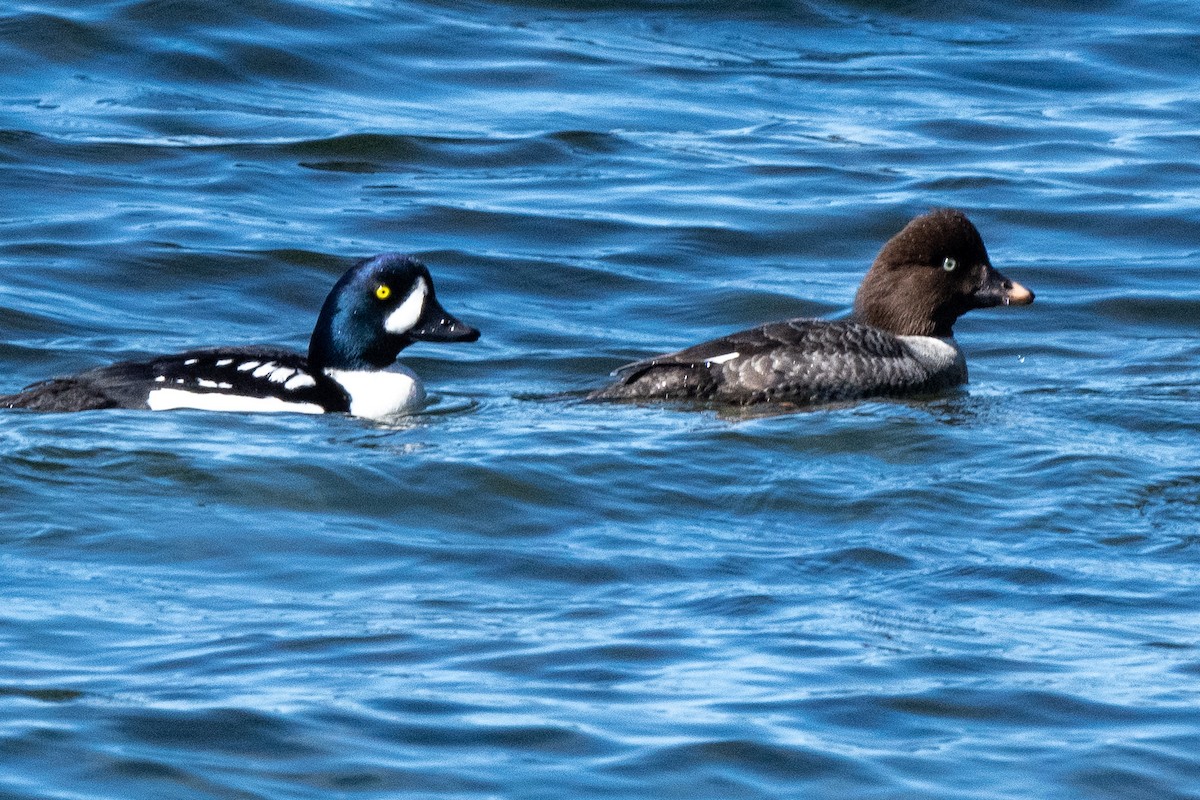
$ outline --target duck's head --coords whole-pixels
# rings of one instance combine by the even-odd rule
[[[1007,305],[1026,305],[1034,301],[1034,293],[1004,276],[991,265],[985,246],[976,228],[960,210],[939,209],[913,219],[884,245],[858,290],[855,302],[855,317],[860,321],[898,335],[953,336],[952,326],[959,316],[973,309]]]
[[[474,341],[479,338],[479,331],[461,322],[442,308],[437,299],[428,270],[420,261],[402,254],[386,253],[360,262],[348,270],[334,286],[324,303],[311,338],[308,357],[311,367],[345,370],[377,370],[391,366],[401,350],[418,340],[443,342]]]

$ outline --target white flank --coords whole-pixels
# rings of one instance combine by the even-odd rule
[[[261,362],[255,361],[250,361],[242,364],[237,367],[237,371],[248,371],[254,369],[259,366]]]
[[[287,380],[284,385],[284,389],[289,390],[294,390],[317,385],[315,379],[308,374],[300,373]]]
[[[413,288],[405,299],[384,321],[385,330],[394,334],[403,334],[412,329],[420,318],[424,307],[428,291],[425,279],[419,277]]]
[[[723,364],[736,358],[739,357],[740,353],[735,351],[728,353],[707,359],[706,358],[706,363],[713,364]]]
[[[291,403],[276,397],[254,397],[207,392],[199,393],[169,388],[152,390],[146,400],[150,410],[194,409],[218,411],[251,412],[289,412],[311,414],[323,413],[324,409],[320,406],[312,403]]]
[[[954,340],[925,336],[899,336],[898,338],[907,348],[914,358],[932,373],[954,368],[966,370],[965,357]]]
[[[215,362],[215,367],[224,367],[229,365],[233,362],[233,358],[228,358],[224,359],[221,359]]]
[[[415,412],[425,404],[425,394],[423,386],[416,374],[399,364],[395,364],[387,370],[359,371],[326,370],[327,374],[344,388],[350,397],[350,413],[360,417],[379,420]]]
[[[298,371],[292,368],[279,367],[279,368],[272,370],[268,376],[268,380],[275,383],[284,383]]]
[[[252,376],[258,378],[264,377],[278,366],[273,362],[268,362],[263,364],[253,371]]]

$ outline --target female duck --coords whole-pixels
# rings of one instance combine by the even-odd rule
[[[591,393],[588,399],[641,401],[694,400],[743,405],[767,402],[814,404],[877,397],[898,397],[933,393],[967,382],[966,362],[953,337],[952,324],[968,310],[1004,305],[1025,305],[1033,302],[1034,293],[993,269],[979,232],[961,211],[942,209],[916,218],[884,245],[858,290],[852,319],[841,321],[798,319],[764,325],[619,368],[614,383]]]

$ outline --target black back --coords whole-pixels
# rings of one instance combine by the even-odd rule
[[[323,374],[309,372],[306,358],[298,353],[277,348],[252,346],[204,349],[157,357],[142,361],[128,361],[97,368],[75,375],[38,382],[13,395],[0,397],[0,406],[45,411],[75,411],[114,408],[146,409],[149,393],[158,388],[172,388],[197,393],[217,393],[256,397],[280,397],[288,402],[317,404],[327,411],[348,411],[350,401],[340,386]],[[254,376],[255,369],[238,369],[250,363],[273,364],[278,368],[296,370],[290,377],[310,375],[314,385],[286,388],[286,381],[273,381],[265,375]]]

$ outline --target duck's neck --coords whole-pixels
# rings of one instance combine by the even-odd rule
[[[903,279],[893,275],[890,280],[881,278],[877,270],[872,269],[865,278],[857,293],[854,305],[854,317],[857,321],[889,332],[898,336],[930,336],[950,339],[953,335],[952,327],[959,314],[942,304],[937,304],[929,294],[904,285]]]
[[[310,368],[316,370],[338,370],[359,372],[385,369],[394,363],[405,343],[392,337],[379,337],[366,332],[352,330],[353,326],[343,326],[339,329],[336,325],[325,320],[319,320],[311,338],[308,351],[308,363]],[[366,346],[359,344],[364,341],[371,343]]]

